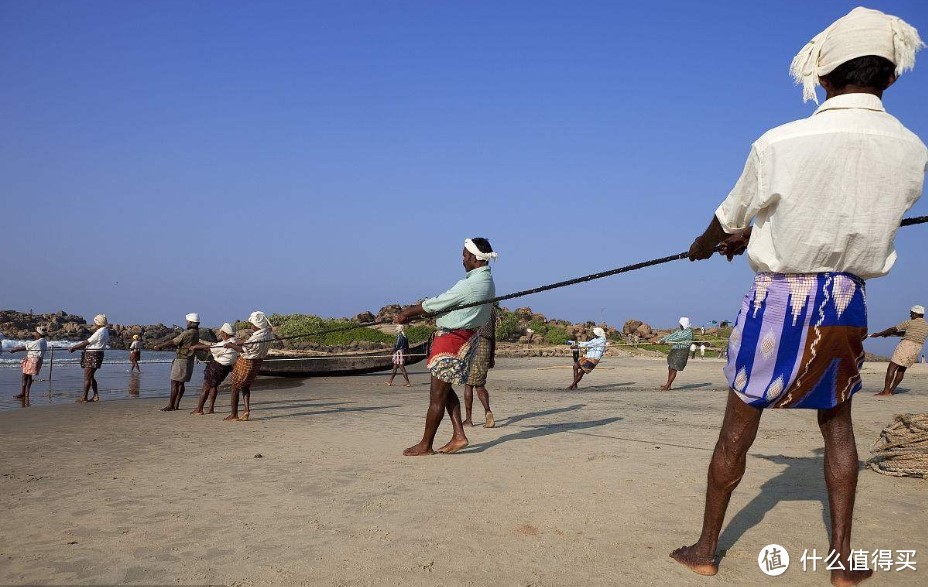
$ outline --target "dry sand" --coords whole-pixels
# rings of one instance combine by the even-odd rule
[[[63,583],[387,585],[740,585],[762,583],[828,585],[826,571],[803,573],[798,559],[804,548],[827,549],[819,435],[813,411],[772,411],[764,416],[745,479],[733,497],[720,547],[727,550],[718,577],[704,578],[692,574],[667,557],[672,548],[695,541],[700,526],[707,465],[727,395],[719,361],[692,361],[671,394],[655,390],[666,374],[663,361],[610,358],[572,393],[561,390],[570,380],[562,359],[502,359],[489,380],[498,428],[470,430],[471,448],[459,454],[404,459],[400,452],[421,437],[428,381],[420,365],[413,368],[413,389],[383,386],[384,375],[304,380],[266,380],[255,391],[251,423],[224,423],[221,417],[158,412],[162,399],[141,399],[15,410],[0,414],[1,584]],[[861,473],[855,522],[854,547],[918,550],[918,572],[878,573],[871,585],[926,584],[928,546],[925,507],[928,484],[921,480],[886,477],[865,469]],[[862,461],[879,432],[896,413],[926,411],[928,369],[916,364],[901,387],[908,392],[888,400],[871,396],[880,387],[885,363],[866,367],[864,391],[855,398],[855,425]],[[786,546],[794,561],[780,578],[765,578],[756,562],[759,550],[770,542]],[[451,434],[446,418],[436,440],[442,444]]]

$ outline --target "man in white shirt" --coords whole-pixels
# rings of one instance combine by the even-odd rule
[[[40,326],[36,328],[34,334],[35,340],[27,342],[23,345],[12,348],[8,351],[12,354],[21,351],[26,351],[27,355],[22,361],[21,365],[22,369],[22,386],[21,393],[15,396],[14,399],[22,399],[25,405],[28,401],[30,391],[34,376],[38,375],[42,365],[47,350],[46,329]]]
[[[746,249],[756,275],[753,287],[745,298],[730,342],[726,374],[730,388],[725,416],[710,466],[702,532],[697,544],[675,550],[671,556],[697,573],[710,576],[717,573],[716,545],[731,494],[743,476],[747,452],[753,442],[764,407],[816,409],[825,445],[825,467],[831,517],[831,546],[843,568],[831,571],[833,585],[854,585],[870,576],[872,571],[850,571],[851,530],[858,471],[858,458],[851,419],[851,395],[861,388],[859,370],[864,358],[862,341],[867,332],[864,280],[885,275],[895,262],[894,237],[902,216],[920,198],[928,154],[923,142],[883,109],[881,95],[905,69],[913,67],[915,52],[923,46],[915,29],[896,17],[859,7],[814,38],[795,58],[791,72],[804,84],[806,98],[814,98],[816,82],[824,86],[828,98],[811,117],[773,129],[754,143],[743,173],[730,195],[718,208],[708,229],[690,246],[690,260],[706,259],[729,234],[748,233],[725,243],[722,252],[730,257]]]
[[[232,345],[237,344],[233,327],[228,323],[224,323],[220,329],[218,335],[220,339],[219,343],[203,344],[196,344],[191,347],[192,351],[207,349],[211,352],[211,360],[206,364],[201,392],[197,406],[191,413],[197,415],[204,415],[204,406],[208,396],[210,400],[210,407],[206,414],[213,414],[215,402],[219,386],[231,372],[238,357],[239,353]]]
[[[95,372],[103,365],[104,353],[109,341],[108,322],[105,314],[99,314],[94,317],[93,325],[96,330],[88,339],[69,348],[71,353],[77,350],[82,350],[81,359],[81,366],[84,370],[83,394],[78,403],[87,403],[89,390],[93,388],[93,396],[90,401],[99,402],[98,384],[95,378]]]
[[[228,346],[241,353],[235,362],[232,373],[231,414],[223,420],[228,421],[248,421],[250,417],[250,387],[257,376],[262,362],[269,352],[274,336],[272,325],[265,314],[260,311],[254,311],[250,316],[248,321],[255,327],[255,331],[245,342],[240,344],[229,342]],[[240,416],[238,412],[239,395],[240,391],[242,395],[244,410]]]

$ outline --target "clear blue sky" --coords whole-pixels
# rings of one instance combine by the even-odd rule
[[[807,40],[858,2],[781,1],[497,2],[3,2],[0,6],[0,240],[5,248],[0,307],[93,314],[105,311],[115,323],[180,322],[185,312],[198,311],[209,325],[246,316],[253,309],[341,316],[438,293],[461,275],[460,252],[465,236],[488,236],[501,255],[494,272],[501,293],[685,250],[735,182],[752,141],[769,128],[813,112],[786,74],[791,58]],[[752,275],[744,261],[685,262],[527,298],[518,304],[561,318],[619,323],[633,317],[664,326],[686,313],[697,322],[733,318]],[[870,282],[871,326],[881,329],[904,318],[912,303],[928,303],[925,274],[928,227],[903,229],[897,243],[901,258],[891,276]],[[917,67],[886,94],[886,108],[922,137],[928,137],[928,50]],[[928,35],[928,2],[872,1],[866,5],[899,15]],[[922,200],[910,214],[928,214],[928,202]]]

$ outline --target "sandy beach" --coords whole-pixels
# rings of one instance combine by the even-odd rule
[[[501,359],[489,382],[498,429],[468,429],[471,446],[459,454],[404,459],[400,452],[421,438],[428,378],[420,364],[412,368],[414,388],[384,386],[385,375],[299,380],[264,379],[254,388],[252,422],[222,423],[229,396],[221,395],[222,415],[189,416],[194,401],[189,391],[181,413],[159,413],[163,398],[138,398],[13,410],[1,412],[0,499],[4,512],[0,545],[0,584],[459,585],[740,585],[762,583],[828,585],[827,571],[802,571],[800,557],[804,549],[828,550],[820,436],[812,411],[771,411],[764,416],[743,483],[734,494],[719,547],[727,551],[716,578],[697,577],[668,558],[669,551],[698,538],[707,467],[727,394],[719,360],[691,361],[670,394],[656,390],[667,374],[664,361],[609,358],[573,392],[563,391],[571,374],[562,359]],[[860,476],[853,547],[917,550],[918,571],[878,572],[868,585],[912,585],[925,582],[928,529],[925,525],[926,481],[887,477],[863,469]],[[861,460],[866,460],[872,442],[897,413],[924,411],[928,390],[928,369],[918,364],[909,371],[897,397],[877,400],[885,363],[866,366],[863,391],[855,399],[854,420]],[[772,542],[786,547],[793,562],[783,577],[767,578],[757,566],[758,552]],[[438,436],[439,445],[451,435],[446,417]]]

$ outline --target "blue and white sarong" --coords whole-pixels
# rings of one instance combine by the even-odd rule
[[[860,369],[864,360],[863,340],[867,337],[867,316],[865,286],[863,280],[849,273],[789,274],[761,273],[755,276],[754,285],[745,297],[728,345],[728,362],[724,370],[729,385],[742,400],[755,407],[829,409],[841,404],[861,389]]]

